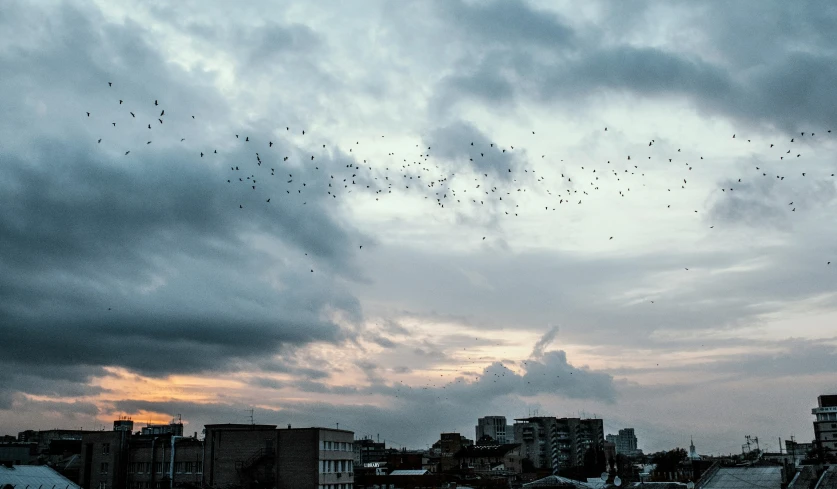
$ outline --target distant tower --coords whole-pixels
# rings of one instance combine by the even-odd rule
[[[119,418],[113,422],[113,431],[125,431],[129,433],[133,431],[133,422],[131,418],[127,416],[119,416]]]
[[[691,460],[700,460],[700,456],[697,454],[696,449],[693,442],[693,438],[690,437],[690,441],[689,458]]]

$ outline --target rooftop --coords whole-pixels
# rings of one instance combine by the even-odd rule
[[[701,481],[700,489],[782,489],[782,466],[761,466],[759,467],[721,467],[714,474],[710,474],[707,480]]]
[[[456,457],[460,458],[473,457],[498,457],[503,456],[510,451],[520,446],[519,444],[504,444],[500,445],[477,445],[464,447],[457,452]]]
[[[575,480],[553,475],[523,485],[523,489],[534,488],[559,488],[590,489],[592,486],[580,481]]]
[[[816,485],[814,489],[837,489],[837,465],[831,465],[828,470],[823,473]]]
[[[60,489],[80,489],[80,487],[47,466],[15,465],[10,468],[0,464],[0,487],[10,484],[14,487],[46,487]]]
[[[428,470],[420,469],[415,469],[411,470],[394,470],[388,475],[393,476],[418,476],[430,474]]]

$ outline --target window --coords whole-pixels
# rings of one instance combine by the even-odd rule
[[[188,474],[191,474],[193,471],[193,462],[184,462],[184,472]]]
[[[154,465],[154,472],[159,474],[163,473],[163,462],[155,462]]]
[[[106,482],[100,482],[98,486],[98,489],[107,489]]]
[[[104,443],[102,446],[102,454],[109,454],[110,450],[110,444],[108,443]]]
[[[203,462],[199,461],[196,461],[195,464],[195,473],[201,474],[202,472],[202,466]]]
[[[184,467],[184,462],[175,462],[174,469],[175,473],[183,473]]]
[[[108,472],[108,463],[106,462],[104,462],[100,464],[100,473],[103,474],[107,474]]]
[[[170,462],[164,462],[164,473],[166,473],[166,474],[170,472]]]

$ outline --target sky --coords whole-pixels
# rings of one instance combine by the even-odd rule
[[[737,1],[366,1],[41,1],[6,0],[0,17],[0,434],[51,428],[107,429],[120,414],[133,417],[137,427],[181,416],[190,434],[211,423],[248,423],[265,423],[346,428],[397,447],[425,448],[450,430],[472,437],[478,416],[599,416],[609,433],[633,426],[645,452],[688,446],[692,436],[700,453],[738,453],[746,435],[759,436],[762,448],[777,450],[780,439],[810,440],[817,395],[837,392],[837,229],[834,225],[837,120],[837,7],[831,2]]]

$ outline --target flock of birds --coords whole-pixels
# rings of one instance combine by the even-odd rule
[[[554,212],[561,206],[579,205],[600,192],[616,192],[623,198],[644,187],[649,160],[656,158],[680,170],[665,189],[669,192],[688,189],[691,171],[700,168],[703,156],[691,163],[678,149],[668,156],[654,153],[655,139],[647,141],[648,155],[623,155],[621,161],[580,164],[569,173],[561,173],[559,182],[550,181],[534,167],[515,159],[515,146],[502,147],[493,143],[461,142],[469,161],[459,174],[431,159],[432,147],[416,147],[407,159],[390,151],[388,163],[374,165],[355,153],[360,141],[350,148],[348,163],[339,168],[334,165],[335,160],[326,145],[303,156],[292,153],[276,154],[280,146],[287,149],[290,145],[252,139],[249,135],[233,134],[234,141],[251,147],[250,163],[230,164],[226,183],[262,196],[264,204],[282,205],[280,198],[293,199],[306,206],[310,198],[339,199],[356,191],[369,193],[378,202],[395,193],[412,193],[432,202],[439,208],[460,208],[464,206],[488,206],[503,216],[518,217],[522,215],[521,202],[526,193],[536,192],[548,198],[542,212]],[[753,177],[771,177],[782,183],[786,178],[833,178],[835,173],[813,175],[810,171],[768,172],[767,164],[756,164],[752,175],[741,176],[729,187],[719,188],[723,192],[734,193],[736,184],[745,184]],[[802,151],[793,149],[802,140],[818,137],[815,132],[802,132],[783,144],[769,143],[769,149],[775,152],[778,161],[802,158]],[[167,111],[154,99],[155,119],[141,123],[150,131],[154,125],[163,127]],[[199,151],[196,158],[211,158],[220,156],[216,147]],[[138,118],[133,110],[124,108],[124,117]],[[793,201],[789,201],[788,212],[798,211]],[[124,100],[115,97],[114,102],[123,107]],[[304,128],[292,132],[306,137]],[[245,202],[238,202],[238,209],[245,209]],[[123,154],[128,157],[132,152],[129,147]],[[550,165],[544,154],[539,159]],[[290,136],[292,129],[288,126],[284,128]],[[119,121],[110,121],[113,129]],[[666,203],[666,209],[672,209],[672,203]],[[97,117],[87,111],[87,118]],[[676,203],[676,195],[668,200]],[[150,137],[145,145],[153,144]],[[562,159],[558,164],[567,167]]]
[[[222,145],[228,150],[234,142],[249,153],[249,159],[231,164],[220,184],[230,186],[238,201],[233,204],[243,211],[255,202],[265,205],[306,205],[313,199],[344,203],[350,193],[364,193],[378,203],[396,194],[404,194],[430,201],[439,209],[479,208],[485,206],[502,217],[517,218],[525,213],[554,212],[563,206],[578,206],[607,191],[621,199],[635,194],[646,185],[646,173],[655,169],[658,161],[668,166],[671,179],[667,180],[665,210],[680,204],[676,193],[689,188],[692,175],[702,169],[703,156],[685,157],[679,148],[666,155],[656,149],[657,140],[649,139],[642,154],[623,154],[617,159],[596,163],[577,164],[554,181],[545,171],[537,172],[541,164],[570,168],[570,162],[548,160],[546,154],[529,158],[513,145],[505,147],[489,142],[461,141],[460,154],[467,155],[455,167],[433,158],[433,147],[417,145],[404,155],[389,152],[385,163],[372,163],[359,155],[360,140],[346,151],[348,158],[334,158],[336,152],[321,142],[297,145],[310,148],[304,154],[286,141],[292,135],[312,139],[310,132],[285,126],[288,138],[262,140],[247,134],[231,134],[229,143]],[[775,162],[804,161],[801,143],[830,135],[832,131],[828,129],[820,133],[804,131],[781,142],[757,142],[773,153],[774,162],[754,164],[750,174],[727,179],[731,184],[717,190],[730,194],[759,178],[778,182],[834,178],[836,173],[801,169],[799,164],[774,166]],[[460,384],[483,381],[502,382],[506,377],[531,384],[535,380],[524,364],[525,376],[513,371],[501,363],[497,369],[485,369],[481,375],[470,370],[446,383],[444,378],[415,388],[402,383],[395,385],[395,398],[411,391],[433,391],[438,401],[449,399],[446,393]],[[139,123],[136,111],[128,108],[124,100],[114,96],[114,103],[129,122],[136,122],[150,134],[168,127],[166,109],[156,100],[147,102],[154,117]],[[206,148],[195,153],[195,159],[223,158],[226,150]],[[535,193],[549,203],[542,208],[526,207],[526,195]],[[123,120],[107,120],[108,129],[122,129]],[[733,134],[731,138],[743,144],[753,144],[752,140]],[[484,364],[485,358],[468,357],[472,365]],[[123,148],[125,158],[137,153],[137,148]],[[787,212],[798,212],[792,199],[787,205]],[[86,118],[102,122],[98,115],[87,111]],[[97,139],[99,145],[108,138],[104,136]],[[615,236],[604,235],[602,239],[613,240]],[[149,135],[146,146],[154,142]],[[545,381],[548,374],[541,371]]]

